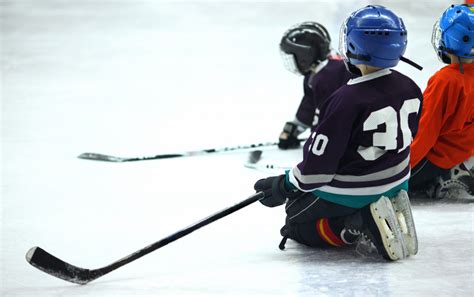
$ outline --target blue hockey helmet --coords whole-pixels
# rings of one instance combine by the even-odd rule
[[[355,65],[360,64],[364,64],[376,67],[387,68],[396,66],[401,59],[406,49],[407,43],[407,31],[403,22],[394,12],[380,5],[369,5],[354,12],[346,19],[341,28],[339,46],[339,50],[346,62]]]
[[[462,58],[474,59],[474,6],[472,5],[462,4],[464,5],[452,5],[446,9],[442,16],[435,24],[433,28],[432,44],[440,60],[446,63],[451,63],[448,53],[456,56]]]

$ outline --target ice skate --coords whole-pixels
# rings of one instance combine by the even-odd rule
[[[409,255],[413,255],[417,254],[418,248],[418,243],[417,236],[410,203],[408,195],[406,191],[401,190],[396,197],[390,200],[396,215],[404,240],[406,244]]]
[[[428,194],[431,198],[438,199],[452,199],[461,198],[467,194],[471,197],[474,195],[474,178],[470,170],[465,167],[463,163],[454,167],[450,170],[449,175],[445,176],[439,177],[435,185],[429,189]]]
[[[355,214],[348,217],[345,222],[345,229],[352,234],[356,234],[360,231],[360,235],[358,245],[364,245],[364,250],[372,250],[374,245],[376,249],[385,259],[394,261],[408,257],[408,252],[396,214],[391,202],[387,197],[382,197],[377,201],[363,208]]]

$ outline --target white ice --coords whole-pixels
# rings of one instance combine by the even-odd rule
[[[352,250],[322,250],[305,248],[290,241],[283,252],[278,249],[284,216],[283,208],[268,209],[256,203],[235,213],[84,286],[67,283],[35,269],[24,260],[29,247],[38,246],[71,263],[85,268],[97,268],[110,263],[253,194],[253,182],[271,173],[244,168],[247,153],[227,154],[119,164],[88,161],[75,158],[81,153],[90,151],[124,156],[142,156],[276,140],[285,121],[292,118],[301,97],[302,79],[286,71],[281,62],[277,46],[282,34],[290,25],[307,20],[319,21],[329,28],[336,48],[340,24],[350,12],[374,1],[312,1],[295,3],[278,1],[131,1],[1,0],[1,75],[2,135],[0,296],[425,296],[473,296],[474,236],[473,203],[418,203],[413,206],[420,244],[419,254],[404,261],[389,263],[361,258]],[[409,31],[409,45],[406,55],[426,68],[421,72],[404,65],[396,68],[409,75],[424,89],[428,78],[442,66],[430,45],[432,24],[451,1],[381,1],[403,17]]]

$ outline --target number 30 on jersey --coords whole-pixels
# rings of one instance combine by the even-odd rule
[[[390,106],[380,109],[371,113],[365,121],[363,125],[363,131],[369,131],[378,129],[379,125],[385,124],[386,130],[385,132],[377,132],[373,133],[373,147],[369,148],[364,148],[364,150],[359,150],[359,154],[366,160],[375,160],[389,150],[393,150],[397,149],[397,137],[399,129],[400,128],[402,136],[402,147],[398,149],[398,153],[404,150],[412,143],[412,133],[409,126],[409,115],[413,113],[418,113],[421,103],[418,98],[405,100],[397,115],[397,110]],[[367,154],[367,149],[378,150],[378,153]]]
[[[409,126],[409,114],[418,113],[421,103],[418,98],[405,100],[398,113],[393,107],[389,106],[370,113],[370,114],[363,124],[363,132],[375,130],[381,125],[385,125],[385,132],[373,132],[372,147],[359,147],[358,153],[366,160],[375,160],[388,151],[397,149],[397,137],[400,128],[402,139],[402,147],[398,149],[398,153],[404,150],[411,144],[412,138],[412,133]],[[313,140],[313,144],[309,149],[314,155],[319,156],[323,155],[329,140],[327,136],[323,134],[317,134],[315,132],[310,136]]]

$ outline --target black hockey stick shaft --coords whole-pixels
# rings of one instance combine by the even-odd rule
[[[78,158],[90,160],[100,161],[115,162],[127,162],[140,161],[153,160],[174,158],[183,157],[204,155],[208,154],[235,151],[277,145],[277,143],[268,142],[266,143],[259,143],[247,145],[242,145],[231,147],[215,148],[184,152],[180,153],[164,154],[160,154],[152,156],[132,157],[121,157],[115,156],[96,153],[84,153],[78,156]]]
[[[44,250],[38,247],[34,247],[29,250],[26,255],[27,261],[33,266],[44,272],[56,277],[73,283],[82,284],[86,284],[125,265],[150,253],[164,246],[185,236],[198,229],[224,217],[257,201],[265,197],[264,192],[259,192],[232,206],[222,210],[187,227],[156,242],[133,253],[104,267],[96,269],[87,269],[78,267],[68,263],[50,254]]]
[[[129,162],[140,161],[153,160],[174,158],[183,157],[204,155],[208,154],[228,152],[251,149],[270,146],[274,146],[278,144],[277,142],[268,142],[264,143],[260,143],[245,145],[241,145],[230,147],[217,148],[198,150],[179,153],[165,154],[160,154],[152,156],[132,157],[121,157],[90,152],[84,153],[78,156],[78,158],[90,160],[112,162]],[[300,141],[305,141],[308,139],[300,139]]]

